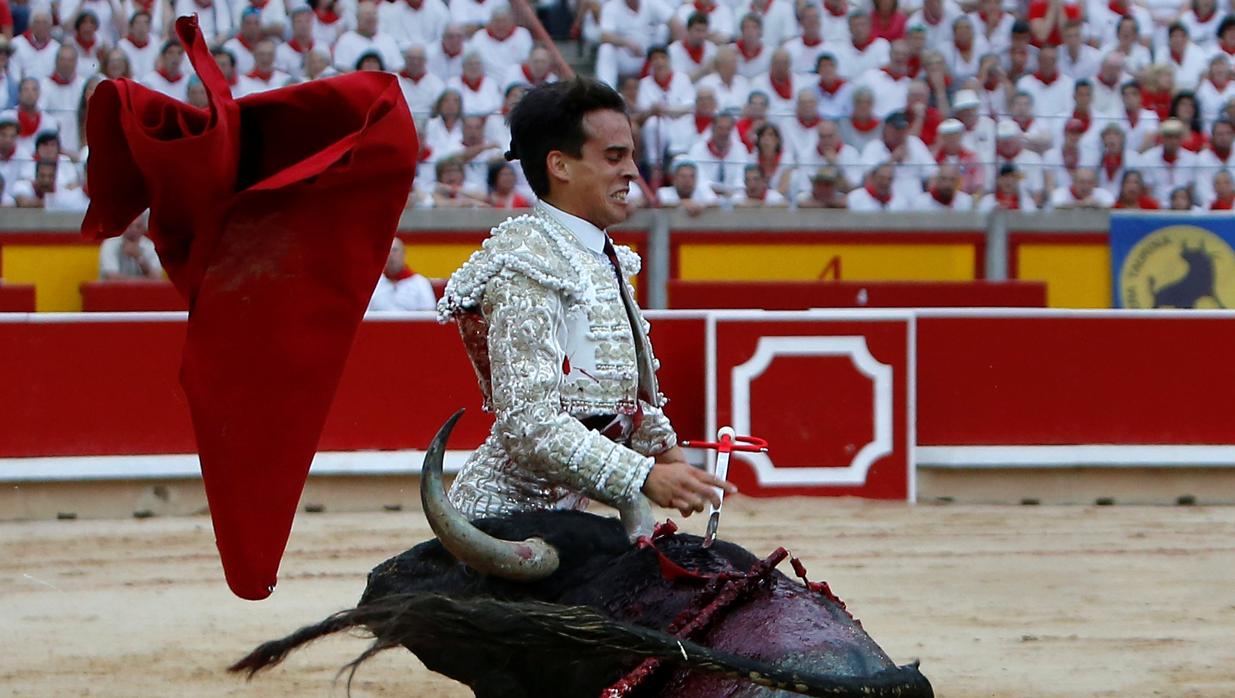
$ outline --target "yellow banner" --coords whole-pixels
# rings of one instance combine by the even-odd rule
[[[0,253],[0,277],[12,284],[33,284],[36,288],[36,311],[73,312],[83,309],[79,286],[84,282],[97,280],[99,274],[98,245],[93,243],[84,244],[4,245]]]
[[[1110,308],[1112,299],[1110,282],[1111,276],[1109,247],[1105,244],[1080,244],[1022,243],[1017,248],[1017,279],[1047,281],[1047,307],[1066,308]]]
[[[750,243],[684,243],[679,248],[679,278],[685,280],[740,281],[811,280],[872,281],[969,281],[975,278],[976,251],[974,245],[963,243],[833,244],[821,243],[768,244]]]

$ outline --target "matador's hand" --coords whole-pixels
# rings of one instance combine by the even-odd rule
[[[662,507],[678,509],[684,517],[696,512],[701,512],[709,501],[715,506],[719,506],[720,499],[714,488],[723,488],[729,495],[737,492],[736,487],[688,464],[681,449],[677,446],[655,457],[657,461],[645,481],[642,490],[653,502]]]

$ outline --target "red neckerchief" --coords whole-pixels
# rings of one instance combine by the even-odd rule
[[[383,275],[392,282],[402,281],[415,275],[415,271],[405,264],[400,271],[393,275],[389,274],[387,271],[383,270]]]
[[[433,149],[429,146],[422,144],[420,150],[418,161],[419,163],[423,163],[429,161],[433,153]]]
[[[852,127],[859,132],[864,133],[868,133],[874,130],[880,123],[879,119],[872,117],[865,119],[860,119],[857,117],[851,117],[850,122]]]
[[[1229,48],[1224,45],[1221,42],[1218,44],[1220,49],[1229,55],[1235,55],[1235,47],[1231,47]]]
[[[30,44],[35,51],[41,51],[50,44],[50,37],[46,40],[39,42],[34,36],[30,30],[28,30],[22,34]]]
[[[267,83],[272,79],[274,71],[261,71],[255,68],[255,69],[246,74],[247,77],[259,80]]]
[[[726,141],[725,146],[725,150],[722,150],[716,146],[713,139],[710,139],[705,143],[710,153],[715,157],[722,160],[727,157],[730,146],[730,142]]]
[[[995,91],[999,86],[998,76],[993,74],[989,74],[983,85],[984,89],[988,91]]]
[[[1170,54],[1172,61],[1178,64],[1183,64],[1183,52],[1177,52],[1171,48]]]
[[[1116,155],[1107,154],[1103,156],[1102,166],[1107,176],[1108,180],[1114,180],[1117,172],[1122,168],[1123,162],[1123,158],[1122,154]]]
[[[194,0],[197,6],[202,9],[210,9],[213,5],[213,0]]]
[[[1080,155],[1080,149],[1076,146],[1069,146],[1065,144],[1061,147],[1061,152],[1064,168],[1070,172],[1076,169],[1079,163]]]
[[[995,195],[997,203],[1001,208],[1012,210],[1018,210],[1020,206],[1020,198],[1018,193],[1013,193],[1005,195],[997,191]]]
[[[490,29],[486,27],[486,33],[494,40],[500,42],[504,42],[510,39],[510,38],[515,32],[515,28],[513,27],[504,35],[499,35],[495,33]]]
[[[961,46],[956,37],[954,35],[954,46],[956,49],[964,54],[968,54],[973,48],[974,44],[972,37],[971,37],[967,46]]]
[[[782,155],[781,153],[777,153],[773,159],[771,165],[771,169],[765,166],[762,160],[762,156],[759,156],[757,164],[767,180],[771,181],[779,166]]]
[[[1126,110],[1126,117],[1128,120],[1131,127],[1135,129],[1140,118],[1140,109],[1134,109],[1132,110]]]
[[[736,43],[736,45],[744,59],[748,62],[754,59],[762,53],[763,47],[761,44],[756,51],[750,51],[745,42],[746,41],[740,39]]]
[[[755,146],[753,128],[754,122],[752,119],[743,117],[736,122],[735,127],[737,130],[741,141],[749,153],[754,151]]]
[[[830,5],[826,2],[823,3],[825,9],[834,17],[845,17],[848,15],[848,11],[847,7],[840,7],[839,10],[835,9]]]
[[[1034,117],[1030,116],[1027,120],[1021,121],[1023,120],[1017,118],[1013,118],[1013,121],[1020,127],[1022,131],[1027,133],[1034,121]]]
[[[520,64],[521,71],[526,80],[529,85],[536,86],[540,85],[547,81],[548,73],[544,76],[538,79],[533,76],[529,66],[526,64]]]
[[[76,36],[74,36],[74,42],[82,49],[81,53],[84,55],[91,55],[98,43],[97,38],[87,43],[82,41]]]
[[[813,129],[820,123],[821,119],[817,114],[809,119],[804,120],[799,115],[797,118],[798,123],[805,129]]]
[[[1058,71],[1052,76],[1049,79],[1043,75],[1040,70],[1033,73],[1034,77],[1048,87],[1054,83],[1058,79],[1059,75]]]
[[[957,153],[948,153],[941,148],[936,156],[937,164],[942,164],[950,157],[955,157],[958,162],[966,162],[972,159],[973,154],[962,146]]]
[[[902,71],[895,71],[890,67],[886,66],[881,70],[895,81],[899,81],[906,78],[907,74]]]
[[[448,51],[443,42],[442,46],[442,50],[444,55],[452,59],[458,57],[463,51],[462,46],[457,52],[453,53]]]
[[[1079,196],[1075,189],[1075,185],[1071,185],[1069,188],[1069,191],[1073,197],[1078,202],[1082,200],[1082,197]]]
[[[979,11],[978,14],[983,23],[989,28],[993,27],[997,27],[1002,20],[1003,12],[1001,7],[995,15],[991,15],[983,11]],[[994,23],[990,22],[992,18],[996,19]]]
[[[1234,196],[1224,198],[1220,197],[1213,202],[1210,207],[1211,210],[1235,210],[1232,205],[1235,205],[1235,196]]]
[[[804,46],[809,48],[813,48],[822,44],[824,39],[821,37],[812,40],[802,35],[801,39]]]
[[[131,33],[126,38],[135,48],[140,49],[144,49],[150,44],[149,37],[144,41],[139,42]]]
[[[654,81],[662,90],[667,92],[670,88],[674,75],[673,71],[669,71],[663,80],[657,77],[653,74],[652,76]]]
[[[693,47],[688,43],[684,41],[682,45],[684,49],[695,64],[699,64],[703,63],[705,46],[701,44],[697,47]]]
[[[929,191],[932,198],[937,202],[946,207],[951,207],[955,196],[955,191],[945,197],[934,187],[931,187]]]
[[[1216,16],[1217,8],[1216,3],[1215,6],[1207,15],[1203,16],[1195,12],[1194,11],[1194,15],[1199,23],[1207,23]]]
[[[787,100],[793,98],[793,87],[791,78],[777,78],[769,74],[769,82],[773,89],[780,98]]]
[[[702,134],[706,129],[710,127],[715,117],[708,115],[703,115],[695,114],[694,119],[695,126],[697,133]]]
[[[1220,85],[1215,81],[1214,81],[1212,77],[1208,79],[1214,87],[1219,93],[1223,92],[1230,83],[1230,77],[1228,76],[1226,80]]]
[[[1148,90],[1143,92],[1142,106],[1156,112],[1159,118],[1163,120],[1169,118],[1170,103],[1172,98],[1172,93],[1165,91],[1157,92]]]
[[[250,53],[254,52],[255,45],[245,37],[241,35],[237,34],[236,37],[237,41]]]
[[[416,84],[417,84],[427,75],[427,71],[423,72],[418,76],[412,76],[405,68],[399,72],[400,76],[409,80]]]
[[[1183,149],[1194,153],[1198,153],[1205,149],[1208,144],[1208,139],[1204,133],[1199,131],[1191,131],[1189,136],[1180,144]]]
[[[294,38],[288,41],[288,46],[297,53],[306,54],[313,49],[314,45],[312,37],[307,45],[301,43],[296,39]]]
[[[461,82],[472,92],[478,92],[485,78],[484,74],[475,80],[471,79],[461,74],[460,78]]]
[[[250,5],[255,8],[259,10],[264,10],[269,1],[270,0],[250,0]]]
[[[696,11],[702,14],[707,15],[711,13],[715,9],[716,5],[706,5],[703,3],[696,0],[693,4]]]
[[[1211,149],[1214,154],[1219,160],[1221,162],[1226,163],[1230,157],[1232,148],[1229,146],[1223,150],[1219,150],[1216,146],[1211,145]]]
[[[834,82],[830,87],[821,79],[818,84],[820,90],[830,95],[834,96],[839,89],[845,84],[845,80],[838,78]]]
[[[1113,80],[1108,82],[1100,73],[1097,78],[1099,82],[1100,82],[1108,88],[1112,89],[1116,88],[1119,82],[1118,76]]]
[[[860,44],[857,42],[851,39],[852,46],[859,52],[863,52],[878,38],[873,33],[868,36],[866,40]]]
[[[414,10],[418,11],[422,9],[425,0],[406,0],[408,5]]]
[[[1179,151],[1169,154],[1168,154],[1165,149],[1162,152],[1162,158],[1164,162],[1168,165],[1173,167],[1177,161],[1179,156]]]
[[[1088,132],[1091,124],[1091,115],[1088,113],[1082,112],[1078,110],[1074,110],[1072,117],[1082,122],[1084,126],[1084,132]]]
[[[1108,9],[1114,13],[1121,16],[1127,16],[1129,12],[1129,8],[1124,4],[1115,0],[1110,0],[1108,3]]]
[[[58,74],[60,73],[54,73],[49,76],[52,82],[62,86],[69,86],[74,81],[70,78],[65,78]]]
[[[135,0],[135,4],[141,9],[153,15],[154,7],[157,0]]]
[[[1150,210],[1156,210],[1160,208],[1158,201],[1153,197],[1148,194],[1142,194],[1138,201],[1139,208]]]
[[[327,25],[336,23],[341,17],[332,10],[319,8],[314,11],[317,18],[320,22]]]
[[[18,108],[17,114],[19,123],[19,135],[22,137],[30,137],[36,134],[42,118],[42,113],[38,111],[32,113]]]
[[[184,74],[182,73],[174,78],[162,67],[156,68],[156,72],[166,80],[170,84],[175,84],[184,78]]]
[[[868,194],[882,205],[886,207],[890,201],[892,194],[890,190],[886,196],[878,194],[873,188],[872,184],[869,182],[865,185],[865,189]]]

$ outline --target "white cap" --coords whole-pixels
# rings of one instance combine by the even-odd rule
[[[1008,139],[1023,136],[1022,130],[1014,121],[1008,120],[999,121],[997,128],[997,139]]]
[[[16,110],[6,110],[4,111],[0,111],[0,125],[7,124],[20,124]]]
[[[943,121],[937,128],[937,133],[941,135],[956,134],[961,134],[964,130],[964,126],[962,122],[954,118],[950,118]]]
[[[980,107],[981,103],[975,91],[970,89],[962,89],[957,92],[953,99],[953,109],[958,109],[976,108]]]

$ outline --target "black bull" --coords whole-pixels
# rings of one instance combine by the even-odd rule
[[[290,651],[321,636],[360,626],[375,637],[371,647],[345,668],[353,669],[379,651],[404,645],[430,669],[469,685],[479,698],[564,697],[596,696],[617,684],[607,695],[700,698],[788,695],[929,697],[932,687],[914,666],[897,667],[823,585],[804,586],[772,568],[779,559],[760,560],[740,546],[722,541],[705,550],[696,535],[660,536],[654,545],[633,546],[619,521],[574,511],[533,512],[476,521],[469,532],[435,520],[445,499],[441,484],[441,454],[458,413],[441,429],[426,455],[421,496],[439,538],[425,542],[375,567],[357,609],[344,611],[286,637],[263,644],[230,669],[251,675],[282,660]],[[512,554],[508,565],[482,557]],[[463,520],[448,504],[442,516]],[[475,545],[456,536],[483,539]],[[524,568],[507,575],[509,565]]]

